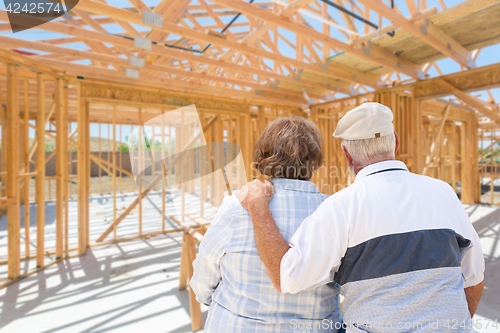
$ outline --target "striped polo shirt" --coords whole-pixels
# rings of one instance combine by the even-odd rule
[[[358,173],[353,184],[324,201],[316,211],[304,221],[289,242],[291,248],[281,260],[281,292],[293,293],[334,281],[340,283],[345,299],[343,304],[344,320],[348,332],[366,331],[371,332],[445,332],[473,332],[464,291],[465,287],[477,285],[483,280],[484,261],[479,239],[463,207],[449,184],[432,178],[410,173],[402,161],[386,161],[369,165]]]

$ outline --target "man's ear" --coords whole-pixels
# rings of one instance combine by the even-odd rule
[[[353,164],[353,161],[349,153],[346,149],[345,146],[341,145],[342,151],[346,159],[348,165],[350,168]]]
[[[396,154],[399,148],[400,144],[400,140],[398,135],[395,131],[394,133],[395,137],[395,154]]]

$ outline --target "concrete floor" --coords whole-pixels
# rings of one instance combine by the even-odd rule
[[[113,220],[113,195],[91,195],[90,200],[89,234],[91,245],[109,226]],[[176,224],[161,215],[162,203],[161,191],[152,191],[142,201],[142,232],[146,233],[161,230],[162,218],[165,218],[165,230],[179,228]],[[45,207],[45,249],[54,249],[55,245],[56,229],[56,207],[54,201],[47,201]],[[76,198],[69,201],[68,217],[69,225],[68,239],[69,247],[76,247],[78,243],[78,206]],[[121,222],[117,229],[117,238],[137,235],[139,230],[138,221],[139,208],[137,207]],[[166,206],[166,216],[173,215],[179,218],[181,203],[180,190],[174,189],[167,195]],[[37,232],[36,223],[37,219],[36,210],[36,204],[32,202],[30,206],[29,241],[31,254],[36,252],[36,243]],[[7,217],[3,216],[0,220],[0,260],[7,260]],[[117,216],[137,198],[138,193],[117,194]],[[200,203],[199,196],[186,194],[186,211],[200,215]],[[24,206],[21,206],[21,255],[26,254],[26,237],[24,217]],[[204,207],[204,216],[207,221],[211,221],[217,212],[216,208],[207,202]],[[5,269],[0,265],[0,282],[7,277]],[[27,261],[25,269],[36,267],[33,261]],[[110,240],[114,237],[112,232],[106,240]],[[56,256],[50,256],[49,261],[54,260]],[[195,194],[199,190],[197,186]]]
[[[0,317],[0,331],[5,333],[36,332],[191,332],[190,323],[188,290],[179,291],[178,287],[181,241],[181,233],[170,235],[106,246],[87,251],[85,256],[61,262],[0,291],[1,312]],[[208,308],[203,307],[204,317]]]
[[[72,259],[59,263],[8,287],[0,290],[0,332],[114,332],[190,332],[188,290],[178,291],[181,234],[177,233],[154,238],[104,246],[88,251],[85,256]],[[487,205],[472,205],[465,207],[480,236],[486,262],[485,289],[475,319],[481,319],[484,327],[477,332],[500,333],[500,328],[485,327],[489,320],[500,320],[500,208]],[[109,201],[98,197],[91,223],[99,229],[107,226],[99,212],[106,211],[104,206],[109,205]],[[158,224],[158,216],[147,219],[156,228]],[[122,232],[129,229],[136,230],[137,222],[129,224]],[[206,319],[207,308],[202,306],[203,315]],[[0,275],[6,270],[5,265],[0,267]]]
[[[486,265],[483,295],[478,307],[474,320],[479,321],[483,324],[481,329],[477,328],[477,332],[500,333],[500,208],[496,206],[477,204],[465,207],[476,230],[480,238]],[[495,328],[491,326],[496,319],[499,325]],[[489,327],[485,327],[488,322]]]

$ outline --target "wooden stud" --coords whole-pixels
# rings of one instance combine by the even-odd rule
[[[150,192],[152,187],[156,185],[162,178],[161,174],[150,183],[151,187],[145,190],[128,206],[111,226],[107,228],[105,232],[98,238],[97,238],[96,242],[101,242],[110,234],[114,227],[120,223],[140,202],[140,198],[146,196]],[[202,132],[197,134],[184,148],[185,150],[192,146],[199,139],[200,135],[208,130],[214,123],[218,116],[213,116],[207,123],[203,128]],[[170,172],[171,169],[178,164],[181,155],[177,154],[173,159],[169,160],[169,162],[164,168],[165,172]]]
[[[65,140],[67,136],[66,132],[64,130],[64,117],[65,119],[63,100],[63,79],[56,79],[56,86],[55,96],[56,108],[56,121],[57,125],[56,130],[56,204],[56,258],[60,259],[63,255],[64,210],[64,188],[66,184],[64,182],[65,158]]]
[[[101,136],[102,138],[101,131],[101,123],[99,123],[98,126],[98,136],[99,134],[98,147],[99,151],[98,153],[99,159],[102,159],[101,148]],[[101,168],[99,165],[98,170],[98,178],[99,176],[98,182],[99,194],[102,195],[101,174]]]
[[[139,111],[139,133],[138,137],[139,143],[138,141],[139,157],[139,169],[142,170],[144,154],[142,146],[143,144],[141,139],[143,135],[145,136],[143,124],[142,119],[142,108],[139,108],[138,113]],[[138,187],[139,185],[139,193],[138,202],[139,206],[138,219],[138,234],[142,236],[142,201],[143,197],[142,184],[142,177],[140,177]],[[115,220],[113,224],[113,230],[115,230],[119,220]]]
[[[442,119],[440,124],[434,141],[431,146],[431,150],[429,155],[426,161],[425,167],[424,168],[422,174],[425,175],[429,172],[429,167],[432,163],[435,154],[438,146],[438,142],[443,142],[440,139],[443,129],[447,119],[448,114],[450,109],[450,105],[448,104],[443,111],[443,114]]]
[[[116,148],[116,105],[113,105],[113,111],[112,115],[113,119],[113,166],[112,170],[113,172],[112,176],[113,178],[113,222],[117,221],[116,220],[117,214],[116,181],[117,165],[116,157],[117,159]],[[113,239],[117,239],[116,229],[116,225],[113,230]],[[109,151],[108,154],[109,156]]]
[[[29,88],[29,82],[25,79],[23,82],[23,95],[24,99],[23,112],[23,118],[24,122],[23,127],[23,141],[24,145],[23,149],[24,155],[23,162],[24,160],[24,172],[29,173],[30,169],[30,160],[29,153],[30,149],[29,144]],[[24,178],[24,190],[23,188],[24,196],[23,200],[24,204],[24,216],[25,238],[25,252],[28,256],[30,252],[30,188],[29,184],[30,182],[30,178]]]
[[[162,178],[162,190],[161,188],[162,201],[161,230],[165,232],[166,209],[166,187],[171,184],[168,184],[166,179],[167,175],[165,174],[165,170],[161,170]],[[161,158],[163,162],[166,158],[165,145],[165,135],[166,137],[165,129],[166,123],[165,125],[164,118],[165,111],[163,108],[161,111],[162,115],[161,120]],[[164,166],[164,162],[162,163]]]
[[[450,172],[450,178],[452,187],[456,193],[457,190],[456,185],[456,127],[455,122],[451,122],[450,124],[450,128],[451,132],[449,139],[449,150]]]
[[[68,158],[71,159],[69,151],[68,124],[68,81],[64,79],[63,84],[63,110],[64,114],[63,121],[64,126],[63,130],[64,136],[63,138],[65,147],[64,154],[63,185],[64,187],[64,248],[65,256],[69,258],[69,204],[68,185],[69,175],[71,172],[68,166]]]
[[[20,163],[19,130],[20,126],[19,113],[19,66],[7,63],[7,106],[6,121],[8,132],[6,145],[3,147],[7,149],[7,198],[13,198],[14,202],[7,206],[7,227],[8,249],[8,279],[17,279],[20,274],[20,202],[19,175]]]
[[[193,290],[190,287],[189,298],[190,302],[191,324],[191,328],[193,332],[198,330],[203,327],[200,304],[197,302],[196,297]],[[191,280],[193,273],[193,267],[192,262],[196,259],[196,255],[195,240],[192,234],[185,233],[186,239],[186,244],[188,275],[188,279]]]
[[[39,72],[37,75],[37,118],[36,122],[37,130],[37,139],[38,145],[36,153],[36,164],[38,174],[36,180],[36,193],[37,215],[37,231],[36,254],[37,267],[41,267],[44,266],[45,233],[45,171],[45,128],[46,124],[45,117],[45,87],[44,74]]]

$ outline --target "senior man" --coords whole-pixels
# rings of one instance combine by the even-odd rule
[[[340,283],[345,299],[343,304],[344,322],[348,332],[374,332],[433,331],[468,332],[473,331],[472,319],[482,293],[483,285],[484,261],[479,239],[463,207],[449,184],[432,178],[410,173],[403,162],[394,160],[400,139],[393,129],[391,109],[378,103],[365,103],[347,112],[339,122],[333,136],[342,139],[342,150],[355,179],[353,184],[329,197],[301,225],[288,243],[280,234],[267,205],[273,194],[272,183],[255,181],[246,185],[237,195],[242,205],[248,209],[253,222],[258,251],[275,288],[284,293],[294,293],[334,281]]]

